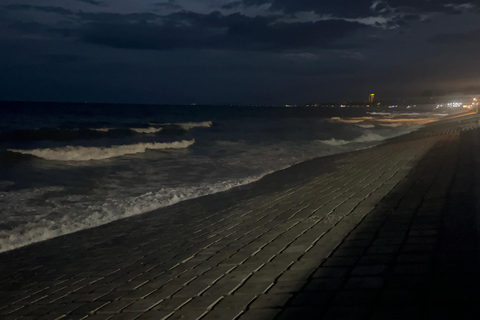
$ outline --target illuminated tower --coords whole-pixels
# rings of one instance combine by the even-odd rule
[[[375,99],[375,94],[373,93],[369,95],[369,99],[368,100],[370,104],[373,104]]]

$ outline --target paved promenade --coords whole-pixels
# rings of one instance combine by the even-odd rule
[[[238,189],[185,202],[149,213],[0,254],[0,320],[86,319],[91,320],[224,319],[259,320],[282,319],[478,319],[480,315],[480,291],[476,208],[480,184],[480,128],[480,117],[470,116],[436,124],[378,147],[346,154],[312,160],[271,175],[258,182]]]

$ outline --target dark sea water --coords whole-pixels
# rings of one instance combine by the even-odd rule
[[[337,108],[288,108],[266,107],[119,105],[39,103],[0,103],[0,252],[156,209],[189,199],[226,190],[255,181],[267,174],[309,159],[374,146],[389,138],[416,130],[426,123],[436,120],[446,115],[434,111]]]

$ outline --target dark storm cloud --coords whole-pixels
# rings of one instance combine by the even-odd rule
[[[433,1],[423,0],[379,0],[375,1],[369,0],[341,0],[329,1],[307,0],[244,0],[244,4],[249,6],[256,5],[271,4],[270,10],[275,11],[279,10],[289,14],[305,11],[313,11],[319,14],[329,14],[349,18],[357,18],[394,13],[398,14],[411,12],[418,13],[425,13],[440,12],[450,14],[456,14],[462,12],[455,6],[468,5],[478,9],[479,5],[473,3],[477,1],[459,0],[437,0]]]
[[[297,0],[293,1],[289,0],[244,0],[245,5],[256,5],[271,4],[270,11],[282,11],[288,14],[306,11],[313,11],[319,14],[332,14],[337,16],[341,16],[349,18],[354,18],[363,17],[371,15],[371,11],[370,7],[373,1],[369,0],[342,0],[328,1],[306,0]]]
[[[25,34],[39,34],[45,32],[48,28],[49,27],[45,25],[40,23],[34,22],[19,22],[15,21],[17,22],[12,22],[8,24],[8,29],[16,31]]]
[[[179,10],[183,9],[183,7],[175,3],[175,0],[168,0],[167,2],[163,2],[155,3],[153,5],[161,9]]]
[[[458,0],[443,0],[429,1],[407,0],[388,0],[386,1],[382,1],[382,3],[387,3],[393,8],[404,10],[408,10],[423,13],[440,12],[450,14],[458,14],[462,12],[459,8],[463,5],[468,5],[472,7],[478,9],[480,5],[474,3],[478,1]]]
[[[34,10],[43,12],[60,14],[65,15],[70,15],[74,13],[70,10],[60,7],[46,6],[26,5],[8,5],[3,7],[10,10]]]
[[[202,0],[71,0],[67,1],[5,0],[0,6],[0,67],[3,75],[0,79],[0,99],[18,99],[151,102],[156,103],[183,103],[193,101],[207,103],[239,102],[271,103],[317,101],[356,96],[363,97],[369,92],[398,94],[400,86],[414,92],[426,89],[467,87],[475,83],[480,39],[473,31],[480,30],[478,15],[479,0]]]
[[[160,50],[182,48],[226,49],[280,51],[294,49],[317,48],[325,48],[335,40],[355,31],[365,27],[359,23],[340,20],[326,20],[304,23],[291,23],[275,22],[276,17],[249,17],[238,14],[234,14],[226,16],[216,13],[205,15],[193,13],[181,12],[161,18],[161,23],[149,23],[145,20],[125,23],[131,16],[116,16],[96,17],[92,13],[91,18],[95,22],[87,24],[82,30],[84,41],[107,46],[120,48]],[[145,17],[151,20],[155,17]]]
[[[42,54],[37,56],[40,60],[42,60],[48,63],[60,64],[58,63],[79,63],[84,62],[88,60],[86,57],[80,55],[72,54]]]
[[[222,6],[222,9],[235,9],[241,6],[242,5],[242,1],[238,1],[230,3],[229,3]]]
[[[160,18],[159,16],[153,13],[133,13],[129,14],[107,13],[98,13],[80,12],[76,14],[82,22],[86,23],[95,22],[93,23],[112,24],[118,25],[120,24],[145,23],[156,20]]]
[[[78,1],[86,3],[97,6],[101,6],[105,5],[104,2],[100,1],[92,0],[78,0]]]

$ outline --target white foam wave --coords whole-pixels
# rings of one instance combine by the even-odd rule
[[[319,140],[321,143],[333,146],[342,146],[347,144],[351,142],[344,140],[342,140],[333,138],[329,140]]]
[[[111,130],[113,130],[113,128],[90,128],[90,130],[101,132],[107,132]]]
[[[68,146],[61,148],[55,148],[33,149],[29,150],[11,149],[7,150],[14,152],[33,155],[47,160],[68,161],[78,161],[99,160],[122,156],[129,154],[143,153],[148,149],[158,150],[159,149],[177,149],[186,148],[194,144],[195,140],[185,140],[166,143],[140,143],[128,145],[116,145],[109,147],[94,147]]]
[[[360,123],[365,121],[366,120],[371,120],[374,118],[372,117],[351,117],[347,118],[335,117],[331,117],[330,120],[332,121],[344,123]]]
[[[73,204],[69,205],[57,206],[55,212],[76,212],[77,215],[66,215],[62,217],[60,222],[49,219],[45,217],[36,221],[31,221],[16,227],[11,230],[6,230],[0,231],[0,253],[33,243],[46,240],[63,235],[105,224],[117,220],[151,211],[163,207],[169,206],[182,201],[220,192],[256,181],[265,175],[260,175],[243,179],[231,180],[222,181],[212,185],[204,184],[188,187],[180,188],[167,188],[154,192],[148,192],[136,197],[113,199],[115,198],[106,199],[102,205],[82,205],[76,201],[72,201]]]
[[[205,121],[203,122],[190,122],[180,123],[176,123],[176,125],[180,126],[182,129],[187,130],[188,130],[199,127],[203,127],[207,128],[212,126],[212,122],[210,121]]]
[[[416,116],[420,115],[420,113],[414,112],[404,112],[406,113],[402,113],[394,114],[397,116]]]
[[[190,130],[190,129],[202,127],[207,128],[212,126],[213,125],[212,121],[204,121],[202,122],[190,122],[170,123],[150,123],[150,125],[163,126],[171,125],[175,125],[180,127],[185,130]]]
[[[367,112],[367,114],[376,115],[391,115],[391,113],[389,112]]]
[[[373,128],[376,126],[372,124],[357,124],[358,127],[369,129],[369,128]]]
[[[385,123],[380,123],[381,126],[388,127],[398,127],[402,125],[401,123],[393,123],[389,124]]]
[[[157,133],[163,130],[163,128],[152,127],[149,127],[145,128],[129,128],[129,130],[133,131],[138,133],[147,134]],[[107,132],[113,130],[115,130],[115,128],[90,128],[90,130],[101,132]]]
[[[382,119],[378,119],[377,121],[382,124],[388,123],[391,124],[395,124],[416,125],[423,125],[439,120],[437,119],[432,117],[429,117],[425,118],[402,118]]]
[[[333,146],[342,146],[353,143],[358,143],[375,142],[382,141],[388,138],[374,133],[366,133],[352,140],[345,140],[335,139],[333,138],[329,140],[319,140],[321,143]]]
[[[163,128],[150,127],[146,128],[131,128],[129,129],[138,133],[148,134],[157,133],[163,130]]]

